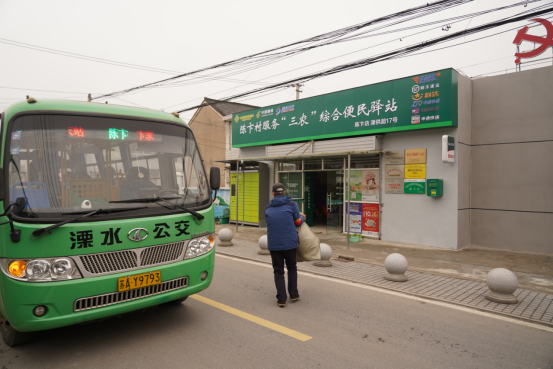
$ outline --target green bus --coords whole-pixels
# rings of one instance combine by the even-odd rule
[[[32,332],[96,320],[164,303],[178,303],[210,286],[214,269],[215,225],[212,191],[218,191],[220,179],[219,168],[211,168],[209,183],[193,133],[178,114],[106,104],[28,98],[5,109],[0,120],[2,138],[0,180],[0,255],[0,330],[6,345],[11,346],[28,341]]]

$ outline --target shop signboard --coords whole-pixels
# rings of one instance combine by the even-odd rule
[[[405,167],[405,179],[425,179],[426,177],[426,164],[406,164]]]
[[[330,138],[346,137],[391,132],[457,126],[457,86],[458,74],[452,68],[413,76],[313,97],[255,109],[232,115],[232,144],[233,148]]]
[[[405,162],[405,151],[403,150],[393,150],[395,151],[390,151],[386,152],[384,156],[385,158],[385,163],[386,165],[391,164],[404,164]]]
[[[386,165],[385,168],[385,178],[388,179],[404,179],[405,177],[405,166],[403,165]]]
[[[362,219],[362,204],[358,203],[351,203],[351,209],[349,218],[350,226],[350,232],[352,233],[356,233],[361,234],[362,230],[362,225],[361,227]],[[347,205],[346,203],[346,207],[347,209]]]
[[[351,183],[350,187],[351,201],[379,201],[379,193],[380,181],[379,168],[370,168],[372,169],[356,170],[350,171],[350,175]]]
[[[425,194],[425,187],[426,189],[425,179],[405,179],[404,182],[404,193],[407,194]]]
[[[372,236],[379,236],[379,204],[362,204],[362,234]]]
[[[412,150],[405,150],[405,164],[426,164],[426,149],[414,149]]]
[[[385,182],[385,193],[388,194],[403,194],[404,192],[404,179],[386,179]]]

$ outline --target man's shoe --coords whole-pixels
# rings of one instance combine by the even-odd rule
[[[298,301],[300,296],[299,295],[298,293],[297,295],[291,296],[290,297],[291,301],[295,302]]]
[[[285,307],[286,303],[286,301],[277,301],[277,305],[282,308]]]

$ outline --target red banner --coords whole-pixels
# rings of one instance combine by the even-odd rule
[[[379,204],[362,204],[362,232],[372,232],[379,233]]]

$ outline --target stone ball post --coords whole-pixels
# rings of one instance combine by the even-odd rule
[[[518,280],[515,274],[509,270],[504,268],[496,268],[487,273],[486,283],[490,291],[485,297],[489,301],[506,304],[517,304],[518,302],[517,298],[513,294],[518,287]]]
[[[407,276],[404,274],[408,267],[408,263],[406,258],[402,255],[398,253],[393,253],[388,255],[384,263],[386,271],[389,272],[383,278],[390,281],[399,282],[404,282],[408,280]]]
[[[258,252],[258,254],[263,255],[270,255],[270,251],[268,249],[268,240],[267,235],[262,235],[264,236],[261,236],[258,242],[260,249]]]
[[[233,233],[231,229],[227,228],[224,228],[219,231],[218,236],[220,242],[216,245],[221,246],[233,246],[232,240],[233,236]]]
[[[322,267],[328,267],[332,266],[330,259],[332,256],[332,249],[328,244],[322,243],[320,244],[321,254],[321,260],[313,261],[313,265],[315,266]]]

